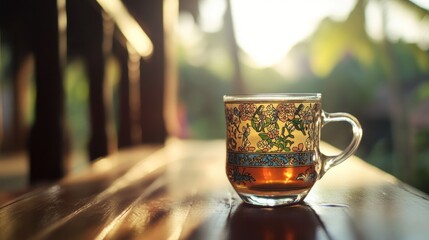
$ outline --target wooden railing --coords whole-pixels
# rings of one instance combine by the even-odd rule
[[[0,122],[0,143],[10,143],[8,147],[27,148],[30,165],[30,182],[34,183],[61,179],[66,173],[64,160],[69,149],[66,131],[65,116],[64,70],[67,63],[77,57],[83,60],[88,80],[89,92],[88,101],[89,121],[88,157],[91,161],[107,155],[116,149],[143,143],[163,143],[167,136],[164,114],[164,94],[167,76],[171,76],[166,58],[165,20],[164,15],[168,15],[164,7],[164,1],[128,1],[125,7],[121,1],[66,1],[48,0],[43,2],[33,1],[8,1],[2,2],[0,22],[0,31],[10,45],[13,67],[11,80],[14,91],[12,93],[17,100],[12,107],[15,117],[10,119],[16,126],[5,135]],[[118,132],[111,134],[108,129],[114,124],[112,119],[114,108],[112,101],[112,89],[106,90],[106,61],[111,56],[116,57],[120,65],[119,94]],[[24,72],[29,80],[32,73],[31,67],[23,66],[22,60],[33,55],[35,84],[34,122],[26,135],[22,113],[26,110],[19,103],[25,99],[23,88],[27,89],[31,86],[30,82],[22,83],[20,73]],[[143,44],[143,48],[149,46],[147,51],[142,51],[137,43]],[[113,8],[101,3],[116,4]],[[23,146],[28,139],[28,146]],[[170,12],[179,10],[171,8]],[[111,136],[119,136],[116,140]]]

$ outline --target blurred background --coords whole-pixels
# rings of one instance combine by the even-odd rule
[[[328,112],[347,112],[356,116],[363,126],[364,136],[357,155],[366,161],[429,194],[429,2],[424,0],[345,0],[341,1],[317,0],[296,1],[266,0],[162,0],[159,12],[163,18],[158,28],[152,28],[142,11],[149,15],[154,1],[130,1],[123,1],[125,12],[116,15],[101,1],[91,3],[89,8],[99,9],[104,20],[104,33],[111,31],[114,40],[118,34],[127,42],[125,64],[120,54],[115,54],[115,41],[110,45],[112,50],[104,57],[104,95],[107,99],[106,126],[109,145],[107,153],[143,143],[163,142],[163,135],[187,139],[224,139],[224,117],[222,95],[236,93],[267,93],[320,92],[323,96],[323,109]],[[17,45],[25,50],[16,51],[17,42],[26,41],[25,34],[16,39],[9,29],[18,19],[9,15],[1,17],[0,44],[0,189],[7,191],[25,188],[28,184],[28,167],[26,149],[29,130],[33,124],[36,93],[34,83],[34,58],[25,51],[26,44]],[[84,58],[68,58],[62,66],[62,79],[64,94],[65,147],[68,153],[67,172],[75,172],[85,168],[95,155],[88,154],[88,144],[91,132],[89,101],[90,91],[88,65]],[[144,66],[144,62],[150,62],[157,58],[157,38],[155,29],[161,32],[162,54],[165,58],[161,70],[167,73],[160,79],[166,83],[156,87],[158,95],[150,95],[147,78],[140,76],[140,85],[133,85],[132,65],[141,62],[140,75],[153,68]],[[126,71],[134,92],[140,100],[128,106],[140,108],[128,111],[130,118],[140,126],[131,131],[138,136],[128,136],[129,141],[121,140],[121,103],[123,76]],[[121,15],[130,15],[149,36],[154,44],[154,54],[146,59],[121,27]],[[339,148],[344,148],[351,138],[350,126],[334,123],[323,128],[322,139]],[[141,130],[150,125],[146,121],[152,113],[143,104],[151,105],[161,101],[166,130],[147,135]],[[72,26],[71,15],[67,15],[69,27],[66,31],[70,35]],[[122,32],[117,34],[109,26]],[[78,33],[80,24],[74,27]]]

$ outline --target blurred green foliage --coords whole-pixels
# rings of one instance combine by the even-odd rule
[[[88,111],[88,79],[85,70],[85,64],[80,60],[76,60],[70,62],[67,66],[64,73],[64,87],[67,94],[66,98],[65,117],[66,120],[68,139],[73,140],[70,144],[72,148],[82,152],[86,148],[87,140],[89,136]]]
[[[192,138],[208,139],[209,138],[222,138],[224,135],[224,112],[222,102],[222,96],[228,91],[228,82],[217,76],[209,70],[188,65],[181,65],[180,78],[180,92],[181,100],[185,103],[187,115],[188,134]]]

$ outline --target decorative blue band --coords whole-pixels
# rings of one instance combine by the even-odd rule
[[[314,153],[312,152],[304,152],[278,153],[248,153],[228,152],[228,164],[246,167],[263,167],[267,166],[272,167],[281,167],[300,166],[311,165]]]

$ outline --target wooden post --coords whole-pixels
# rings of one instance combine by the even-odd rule
[[[121,148],[139,144],[141,141],[141,129],[140,118],[141,114],[140,93],[140,65],[141,57],[132,49],[128,47],[125,38],[122,43],[117,37],[114,41],[113,48],[114,54],[117,58],[121,69],[121,73],[119,83],[119,112],[118,147]]]
[[[31,2],[33,13],[33,44],[35,64],[35,86],[36,90],[35,113],[35,118],[29,138],[30,181],[33,183],[59,179],[64,175],[63,160],[63,110],[64,98],[62,76],[60,67],[59,46],[59,41],[57,0],[46,0],[44,1],[35,1]]]
[[[164,38],[165,54],[165,80],[164,103],[164,111],[165,125],[169,136],[182,137],[184,131],[180,117],[179,104],[179,78],[176,54],[176,27],[178,20],[179,8],[179,4],[178,0],[164,0],[164,30],[165,34]]]
[[[89,86],[89,123],[90,130],[88,148],[89,159],[94,160],[100,157],[106,156],[109,152],[109,140],[107,128],[107,113],[110,106],[107,96],[107,90],[105,84],[105,53],[103,48],[104,36],[103,21],[102,12],[98,5],[94,1],[84,0],[74,0],[72,1],[66,1],[67,6],[68,30],[68,45],[69,55],[78,55],[83,57],[85,64],[86,72],[88,76]]]
[[[154,52],[150,59],[141,62],[140,69],[141,95],[141,134],[143,143],[163,143],[167,136],[164,117],[164,106],[165,70],[165,41],[163,19],[163,1],[146,0],[136,1],[126,4],[129,10],[139,23],[144,28],[154,45]]]
[[[119,36],[115,36],[113,40],[113,44],[112,49],[113,53],[117,59],[119,64],[120,69],[119,90],[119,103],[118,126],[118,148],[128,147],[132,145],[131,132],[131,109],[129,98],[130,100],[130,95],[128,61],[129,57],[128,52],[125,46],[125,38],[121,43]],[[119,31],[116,35],[119,35],[120,35]]]

